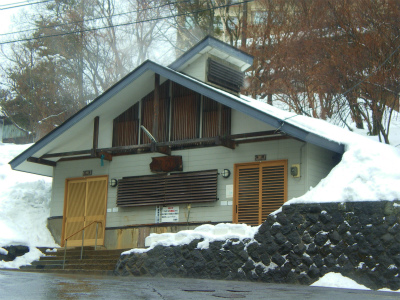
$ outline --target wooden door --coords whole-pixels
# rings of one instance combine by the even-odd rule
[[[250,225],[258,225],[265,221],[268,215],[282,206],[287,199],[287,160],[280,160],[278,161],[272,161],[241,164],[236,164],[234,170],[234,200],[233,223],[244,223]]]
[[[85,227],[91,224],[89,227],[85,228],[84,237],[84,246],[90,246],[95,245],[96,231],[96,223],[90,224],[94,221],[100,221],[97,230],[97,245],[104,245],[105,223],[106,215],[108,176],[102,176],[96,177],[73,179],[66,179],[66,193],[64,205],[63,234],[62,232],[62,247],[64,244],[64,239],[68,237],[68,246],[78,246],[82,245],[82,232],[77,233],[71,237],[70,236]]]

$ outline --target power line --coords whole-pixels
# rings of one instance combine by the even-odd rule
[[[11,43],[22,42],[37,40],[45,38],[57,37],[69,35],[74,34],[100,30],[104,29],[113,28],[131,25],[149,22],[158,21],[181,16],[185,16],[197,13],[214,10],[218,8],[224,8],[240,4],[248,3],[256,0],[247,0],[249,1],[236,2],[232,4],[228,4],[215,7],[211,8],[207,8],[195,11],[188,12],[184,13],[161,17],[154,18],[145,20],[130,22],[119,24],[113,25],[94,28],[90,28],[86,29],[73,31],[65,33],[56,34],[37,37],[28,38],[9,41],[5,42],[1,42],[0,45],[11,44]]]
[[[103,17],[99,17],[90,19],[83,20],[85,21],[80,20],[80,21],[73,22],[62,24],[52,25],[48,26],[44,26],[30,29],[26,29],[18,31],[8,33],[4,33],[0,34],[0,36],[10,35],[20,33],[22,33],[34,31],[42,29],[55,28],[59,26],[66,26],[78,24],[85,22],[88,22],[107,18],[109,16],[101,16]],[[184,1],[180,1],[168,3],[158,6],[148,8],[144,9],[120,13],[110,16],[111,18],[124,15],[135,13],[146,12],[144,11],[161,8],[163,7],[180,3],[191,2],[191,0],[186,0]]]
[[[20,2],[12,3],[1,5],[0,6],[0,11],[2,10],[6,10],[10,9],[17,8],[34,5],[43,3],[52,2],[55,0],[46,0],[44,1],[30,2],[26,1]],[[6,7],[2,8],[3,6],[7,6]],[[20,4],[23,3],[25,4]]]

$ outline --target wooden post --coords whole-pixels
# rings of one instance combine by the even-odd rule
[[[160,85],[160,76],[159,74],[155,74],[155,78],[154,95],[154,102],[153,100],[154,108],[154,112],[153,123],[152,134],[157,141],[159,141],[158,132],[159,109]]]
[[[96,116],[94,119],[93,139],[92,155],[94,158],[96,155],[96,151],[98,147],[98,143],[99,127],[99,116]]]
[[[222,133],[222,104],[220,103],[218,103],[218,136],[220,137]]]

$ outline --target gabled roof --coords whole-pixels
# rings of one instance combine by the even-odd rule
[[[293,137],[339,153],[344,153],[344,145],[317,134],[290,122],[280,115],[260,107],[260,101],[244,97],[236,96],[183,74],[171,68],[162,66],[151,61],[146,61],[105,92],[58,127],[15,158],[10,163],[12,169],[51,177],[53,173],[53,167],[27,161],[31,157],[39,158],[45,154],[69,151],[90,150],[93,131],[93,120],[98,115],[101,121],[100,134],[106,130],[112,130],[112,120],[153,90],[154,86],[154,74],[159,74],[162,82],[166,80],[170,80],[231,108],[237,110],[284,132]],[[57,157],[48,160],[57,161]],[[74,144],[74,148],[71,148],[70,144]]]
[[[167,67],[177,71],[181,71],[183,69],[188,65],[197,59],[201,56],[207,53],[219,58],[236,66],[243,72],[249,68],[253,63],[253,57],[250,55],[240,50],[218,40],[210,36],[208,36],[202,40],[186,52],[174,62]]]

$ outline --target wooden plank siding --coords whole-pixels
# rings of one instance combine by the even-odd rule
[[[231,129],[231,109],[218,103],[176,83],[167,81],[160,85],[159,100],[159,110],[157,126],[157,142],[178,141],[230,135]],[[152,133],[154,120],[154,91],[141,99],[141,101],[132,106],[113,120],[113,132],[112,147],[135,145],[143,145],[152,143],[149,138],[140,127],[142,125]]]
[[[203,103],[202,128],[202,137],[205,138],[210,137],[214,137],[219,135],[219,110],[218,108],[219,104],[211,99],[204,96]],[[222,106],[221,111],[221,135],[230,135],[231,131],[231,112],[230,107]]]
[[[179,85],[175,83],[172,83],[172,111],[171,134],[171,140],[174,141],[179,140],[194,139],[199,137],[199,128],[200,123],[199,120],[200,116],[199,112],[201,95],[189,89]]]

